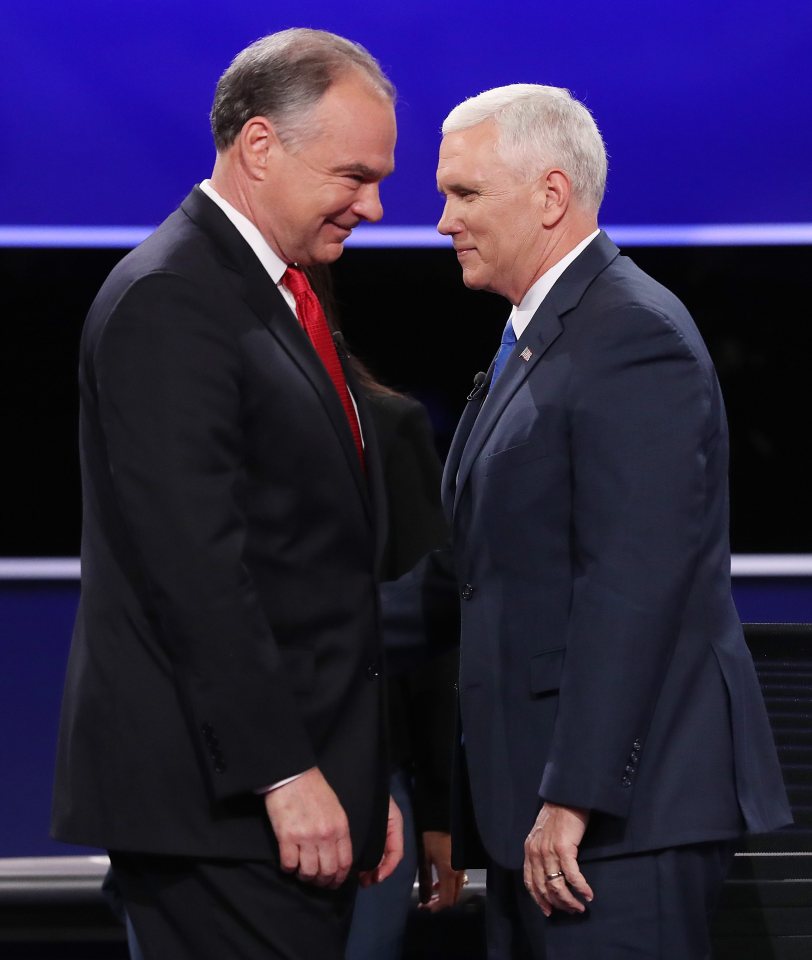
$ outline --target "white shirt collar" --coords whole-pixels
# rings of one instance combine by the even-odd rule
[[[585,238],[558,262],[542,274],[536,282],[527,291],[519,305],[514,307],[510,317],[517,339],[521,337],[530,321],[555,283],[567,268],[586,248],[599,234],[601,230],[596,230]]]
[[[200,189],[222,210],[251,248],[275,284],[279,285],[287,265],[273,250],[262,235],[257,226],[219,195],[213,187],[210,180],[206,179],[200,183]]]

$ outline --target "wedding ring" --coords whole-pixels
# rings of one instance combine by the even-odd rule
[[[564,876],[563,870],[558,872],[550,874],[546,874],[544,878],[548,881],[552,881]]]

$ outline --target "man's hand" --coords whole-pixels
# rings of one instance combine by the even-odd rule
[[[270,791],[264,797],[267,814],[279,844],[281,868],[287,872],[295,872],[300,880],[322,887],[337,888],[347,877],[352,861],[352,848],[347,817],[335,793],[315,766],[291,782]]]
[[[422,835],[422,848],[418,874],[420,897],[419,908],[435,912],[454,905],[457,901],[465,879],[465,871],[455,871],[451,865],[451,838],[449,833],[436,831],[425,831]],[[434,882],[432,868],[438,877]]]
[[[589,818],[589,811],[545,802],[525,843],[524,884],[546,916],[550,916],[554,908],[573,913],[584,912],[585,906],[573,893],[578,893],[587,903],[593,899],[593,893],[579,869],[577,859],[578,847],[584,835]]]
[[[359,872],[359,879],[361,887],[365,888],[388,878],[394,871],[403,856],[403,821],[402,814],[394,800],[390,795],[386,838],[383,856],[377,867],[372,870]]]

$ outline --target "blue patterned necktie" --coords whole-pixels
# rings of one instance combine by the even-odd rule
[[[504,367],[517,342],[517,338],[512,323],[512,314],[506,325],[501,340],[500,346],[495,358],[493,374],[491,380],[489,389],[492,390],[497,379]]]

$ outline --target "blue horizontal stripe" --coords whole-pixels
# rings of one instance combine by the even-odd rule
[[[791,224],[693,224],[661,225],[606,225],[605,230],[616,243],[623,246],[741,246],[812,245],[812,223]],[[143,240],[155,228],[147,226],[0,226],[0,247],[25,248],[131,248]],[[449,247],[449,239],[438,234],[434,226],[359,226],[347,241],[347,247],[364,248],[412,248]]]
[[[812,554],[734,554],[731,559],[731,572],[734,577],[812,577]],[[0,580],[66,580],[78,579],[80,574],[80,558],[22,558],[0,557]]]

